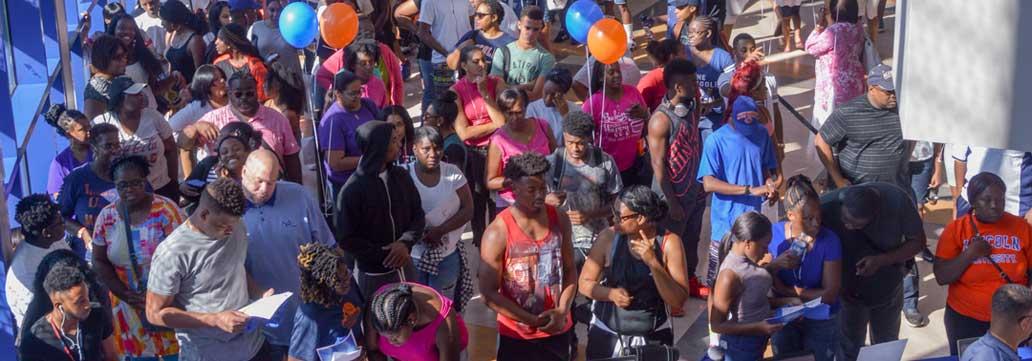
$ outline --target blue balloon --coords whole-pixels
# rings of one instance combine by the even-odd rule
[[[287,43],[296,48],[305,48],[315,40],[319,34],[318,25],[318,21],[316,13],[309,5],[303,2],[295,2],[284,7],[281,13],[279,21],[279,28],[284,39]]]
[[[586,43],[587,37],[590,29],[593,24],[604,17],[602,10],[594,1],[588,0],[579,0],[572,4],[566,13],[565,19],[567,32],[571,35],[571,37],[580,43]]]

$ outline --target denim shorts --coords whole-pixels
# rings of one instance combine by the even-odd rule
[[[438,274],[434,275],[417,270],[415,282],[432,287],[440,293],[444,295],[453,296],[458,282],[461,263],[458,249],[442,259],[437,268]]]

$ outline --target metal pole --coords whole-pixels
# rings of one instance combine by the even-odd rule
[[[789,103],[784,98],[779,96],[778,99],[781,104],[803,125],[813,134],[817,134],[818,130],[808,121]]]
[[[319,198],[323,207],[323,213],[329,215],[333,213],[334,204],[333,199],[335,195],[326,196],[326,179],[319,139],[319,119],[315,119],[317,114],[315,107],[314,98],[317,92],[318,83],[316,79],[316,75],[322,63],[317,61],[313,67],[311,78],[312,87],[309,96],[305,97],[310,117],[311,125],[315,146],[316,172],[319,191],[317,195]]]
[[[13,243],[11,235],[11,228],[8,221],[9,219],[7,203],[7,193],[6,190],[4,192],[0,192],[0,202],[6,206],[0,208],[0,244],[0,250],[4,259],[4,265],[8,265],[13,255]],[[6,173],[2,162],[0,162],[0,179],[6,179],[7,174]],[[2,157],[2,149],[0,149],[0,157]]]

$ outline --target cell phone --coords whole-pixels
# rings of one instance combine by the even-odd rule
[[[794,254],[800,258],[805,252],[807,248],[806,242],[798,238],[793,238],[791,245],[788,251]]]

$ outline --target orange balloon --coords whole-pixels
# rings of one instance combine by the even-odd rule
[[[335,3],[327,7],[320,19],[320,31],[324,40],[330,47],[339,49],[349,45],[356,37],[358,30],[358,16],[354,9],[349,5],[342,3]]]
[[[614,19],[606,18],[596,22],[590,29],[587,40],[588,49],[593,56],[600,62],[604,64],[613,64],[623,57],[627,50],[627,44],[626,33],[621,23]]]

